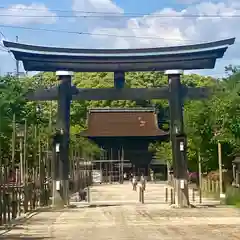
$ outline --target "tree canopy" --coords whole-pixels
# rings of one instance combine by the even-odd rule
[[[228,73],[228,77],[221,79],[216,79],[195,74],[185,75],[181,78],[184,85],[195,87],[208,86],[214,89],[211,97],[207,99],[196,101],[186,101],[184,105],[184,113],[185,129],[188,139],[188,154],[189,166],[192,170],[196,169],[197,164],[197,152],[200,152],[203,162],[203,166],[204,170],[212,170],[217,168],[217,141],[221,141],[223,148],[223,162],[226,167],[230,167],[233,156],[240,151],[240,72],[238,67],[229,66],[226,70]],[[49,135],[54,129],[56,118],[56,111],[57,107],[56,102],[27,102],[24,98],[24,93],[30,89],[36,89],[40,87],[48,87],[57,85],[57,81],[54,73],[40,73],[32,77],[27,77],[18,79],[11,76],[6,76],[0,77],[0,133],[2,154],[6,156],[10,154],[12,133],[13,129],[13,119],[15,115],[16,124],[20,126],[26,121],[31,133],[33,129],[37,124],[44,145]],[[71,142],[89,153],[93,152],[97,154],[99,150],[97,146],[85,139],[81,138],[76,139],[76,134],[87,127],[86,124],[87,112],[89,108],[96,107],[146,107],[151,106],[157,108],[159,127],[168,131],[169,127],[168,101],[161,100],[141,101],[74,101],[71,106]],[[144,88],[155,87],[159,87],[167,85],[167,78],[163,73],[159,72],[132,72],[126,74],[126,87]],[[101,88],[113,86],[113,73],[76,73],[72,82],[78,87],[83,88]],[[167,142],[151,144],[150,148],[156,153],[156,157],[171,162],[171,143]],[[34,136],[28,140],[34,147]],[[49,127],[50,121],[52,122],[52,128]]]

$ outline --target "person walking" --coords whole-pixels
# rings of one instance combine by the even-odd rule
[[[142,174],[140,180],[143,190],[144,192],[146,188],[146,180],[144,174]]]
[[[150,175],[151,181],[154,182],[155,182],[154,175],[153,169],[152,171],[151,169]]]
[[[137,180],[135,174],[132,179],[133,192],[134,191],[136,191],[137,184]]]
[[[133,176],[133,175],[130,171],[129,176],[129,181],[132,182]]]

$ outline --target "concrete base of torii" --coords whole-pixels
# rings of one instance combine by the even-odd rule
[[[56,180],[53,180],[52,183],[52,206],[50,207],[55,208],[62,208],[64,207],[64,203],[61,196],[59,191],[57,191],[56,186],[57,188]]]
[[[186,208],[190,207],[189,197],[188,188],[188,181],[185,179],[174,179],[174,183],[175,197],[175,202],[174,206],[178,208]]]

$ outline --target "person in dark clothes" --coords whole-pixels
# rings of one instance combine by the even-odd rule
[[[79,201],[87,201],[87,193],[86,189],[80,189],[78,193],[79,199]]]

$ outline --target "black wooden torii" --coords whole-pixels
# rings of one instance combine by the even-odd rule
[[[182,46],[159,48],[127,49],[74,49],[36,46],[4,41],[3,43],[13,54],[17,60],[22,61],[26,71],[56,71],[59,79],[59,86],[54,88],[37,90],[36,92],[27,94],[26,98],[31,101],[37,101],[58,100],[58,126],[62,135],[62,140],[59,153],[61,162],[60,177],[62,187],[64,191],[62,197],[63,203],[68,204],[68,163],[70,106],[71,100],[139,100],[162,99],[168,99],[170,106],[170,121],[173,159],[176,196],[176,202],[179,207],[184,207],[189,206],[187,179],[186,139],[183,126],[183,102],[185,98],[194,99],[206,98],[210,92],[208,88],[188,88],[182,85],[180,79],[183,70],[200,69],[213,69],[217,58],[222,58],[229,45],[234,44],[235,38],[223,40],[214,42],[199,44]],[[168,87],[158,88],[141,88],[133,89],[124,87],[125,80],[124,73],[129,71],[166,71],[169,81]],[[79,72],[114,72],[114,88],[92,89],[78,89],[72,85],[71,80],[73,73],[68,71]]]

